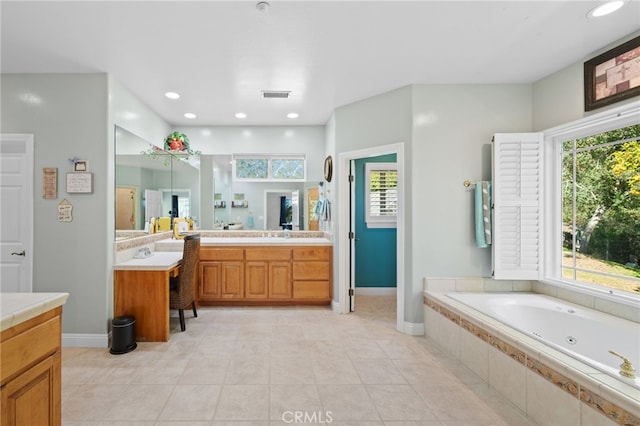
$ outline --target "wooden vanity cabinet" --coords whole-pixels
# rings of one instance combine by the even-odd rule
[[[2,332],[1,385],[1,426],[40,425],[57,426],[61,424],[61,321],[62,307],[58,307],[35,317]]]
[[[245,274],[246,278],[245,289],[245,296],[246,300],[257,299],[282,300],[290,300],[292,293],[292,282],[291,249],[278,247],[262,247],[258,248],[249,248],[245,249],[246,261]]]
[[[331,302],[332,272],[332,246],[277,246],[209,247],[203,246],[200,252],[199,283],[196,301],[205,305],[233,304],[237,305],[248,304],[268,305],[289,304],[327,304]]]
[[[244,250],[235,248],[217,248],[201,247],[200,254],[199,272],[198,301],[237,300],[242,300],[244,297]]]
[[[293,299],[300,300],[305,300],[331,301],[332,282],[331,278],[332,272],[332,251],[331,247],[321,246],[308,246],[308,247],[293,248]]]

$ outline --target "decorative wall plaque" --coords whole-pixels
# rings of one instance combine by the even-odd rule
[[[58,222],[72,222],[72,211],[73,207],[71,203],[64,198],[58,205]]]
[[[67,193],[93,193],[93,173],[83,172],[69,172],[66,176],[66,181]]]
[[[57,168],[43,168],[43,190],[42,195],[43,199],[57,199]]]

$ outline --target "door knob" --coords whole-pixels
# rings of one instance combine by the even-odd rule
[[[11,255],[24,256],[26,256],[26,254],[25,250],[22,251],[18,253],[19,252],[12,252]]]

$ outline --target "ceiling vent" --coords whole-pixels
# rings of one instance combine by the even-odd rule
[[[262,91],[262,97],[265,99],[288,99],[290,95],[291,91]]]

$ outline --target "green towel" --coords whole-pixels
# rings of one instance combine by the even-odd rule
[[[492,243],[492,229],[491,206],[492,202],[491,197],[491,181],[480,181],[475,184],[474,216],[475,222],[475,234],[477,247],[481,248],[485,248]]]

